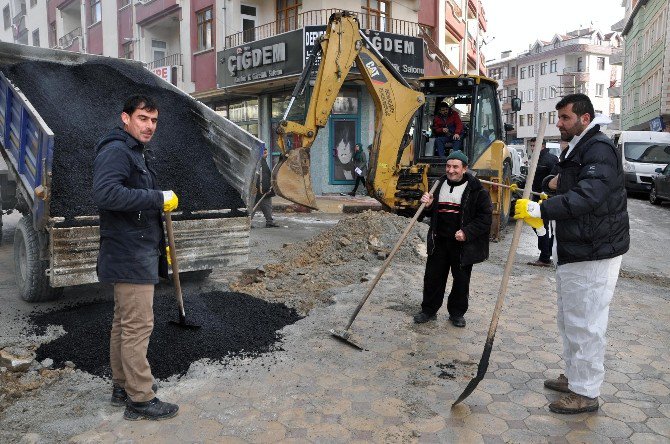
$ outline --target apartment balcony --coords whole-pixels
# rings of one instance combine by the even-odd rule
[[[343,11],[339,9],[322,9],[303,12],[288,20],[275,21],[227,36],[225,40],[225,48],[235,47],[247,43],[268,38],[278,34],[310,26],[326,25],[332,13]],[[419,37],[422,31],[418,23],[398,19],[384,18],[380,20],[378,16],[356,12],[361,28],[372,31],[380,31],[414,37]]]
[[[463,20],[463,12],[459,5],[453,0],[446,1],[445,10],[445,25],[447,32],[447,43],[458,43],[465,37],[465,23]]]
[[[608,96],[611,98],[621,98],[622,96],[622,87],[620,82],[618,82],[608,88]]]
[[[18,27],[22,22],[25,23],[24,19],[26,15],[26,4],[21,2],[20,6],[19,11],[12,19],[12,24]]]
[[[136,23],[139,25],[144,25],[169,15],[181,9],[180,2],[179,0],[163,0],[159,1],[151,0],[144,0],[136,2]]]
[[[590,75],[588,72],[584,72],[582,68],[578,67],[567,67],[563,69],[563,74],[559,74],[562,84],[571,84],[587,82],[589,81]]]
[[[514,86],[518,84],[518,77],[514,76],[512,77],[508,77],[504,79],[503,79],[502,83],[503,87],[505,87]]]
[[[149,63],[146,63],[145,66],[148,70],[153,70],[153,69],[165,66],[182,66],[182,54],[180,53],[175,54],[169,55],[163,58],[155,60]]]
[[[75,52],[80,52],[84,50],[81,44],[82,28],[78,27],[58,39],[58,47],[61,49],[67,50]]]
[[[623,52],[622,48],[614,48],[612,49],[612,53],[610,56],[609,61],[611,65],[622,65],[623,63]]]
[[[71,4],[79,6],[78,5],[78,3],[74,0],[55,0],[54,4],[54,8],[62,10],[71,5]]]
[[[453,16],[459,18],[460,20],[463,16],[463,13],[460,2],[455,0],[447,0],[446,5],[451,9],[452,13]]]
[[[621,115],[612,113],[611,115],[610,113],[610,118],[612,121],[612,123],[607,125],[608,130],[620,130],[621,128]]]
[[[468,0],[467,8],[468,10],[468,19],[478,19],[479,26],[485,33],[486,29],[486,19],[484,11],[481,0]]]

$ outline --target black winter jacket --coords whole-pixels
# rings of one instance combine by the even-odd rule
[[[468,180],[468,184],[463,194],[461,204],[461,228],[466,236],[466,240],[463,244],[461,252],[461,266],[471,265],[486,260],[489,255],[489,240],[492,221],[492,205],[489,193],[482,185],[480,181],[466,171],[465,176]],[[427,251],[430,256],[435,252],[435,244],[437,217],[431,217],[430,226],[427,241]],[[447,178],[445,174],[438,179],[440,184],[436,189],[433,203],[429,209],[425,209],[423,213],[426,216],[432,216],[432,208],[437,208],[437,203],[440,191]]]
[[[542,187],[544,178],[551,174],[555,166],[558,162],[558,158],[547,149],[545,148],[540,152],[537,164],[536,171],[532,185],[532,191],[537,192],[542,192]],[[539,197],[534,195],[533,200],[538,201]]]
[[[163,194],[157,187],[155,171],[151,168],[148,160],[149,154],[143,145],[121,128],[115,128],[97,142],[93,173],[93,198],[99,209],[100,221],[100,248],[97,266],[99,282],[117,283],[157,284],[160,276],[167,278],[167,262],[165,254],[165,241],[162,223]]]
[[[558,187],[555,196],[548,199],[540,207],[543,220],[556,220],[555,236],[557,243],[558,265],[577,262],[607,259],[622,255],[628,251],[630,242],[627,203],[621,154],[611,141],[596,124],[577,144],[566,158],[567,149],[563,152],[552,174],[545,179],[543,187],[549,193],[548,182],[559,173]]]

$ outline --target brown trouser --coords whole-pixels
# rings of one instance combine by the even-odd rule
[[[154,323],[153,308],[154,284],[141,284],[115,283],[114,288],[114,316],[112,326],[110,344],[110,358],[113,383],[125,388],[128,395],[133,402],[144,402],[152,399],[156,396],[152,390],[153,378],[147,358],[147,350]]]

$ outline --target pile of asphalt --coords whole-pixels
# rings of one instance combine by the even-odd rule
[[[27,97],[55,135],[52,175],[52,194],[50,214],[66,218],[66,225],[75,225],[73,216],[96,215],[97,209],[92,198],[92,166],[95,155],[94,148],[96,142],[114,127],[122,125],[120,117],[125,99],[132,94],[146,94],[155,98],[159,107],[159,119],[157,131],[148,146],[155,158],[152,164],[157,172],[159,188],[166,190],[173,189],[179,198],[179,209],[187,214],[191,211],[229,209],[234,210],[217,216],[229,217],[242,216],[247,214],[236,210],[245,206],[238,192],[229,185],[217,169],[211,154],[214,147],[194,118],[201,115],[188,98],[161,87],[156,76],[143,68],[113,59],[104,61],[71,66],[46,62],[30,61],[2,67],[2,71]]]
[[[201,359],[219,361],[237,356],[254,356],[280,349],[278,342],[282,338],[277,332],[285,326],[292,324],[301,318],[295,311],[282,304],[267,302],[242,293],[212,291],[204,294],[184,294],[187,323],[202,326],[198,330],[184,329],[174,325],[168,321],[178,321],[178,307],[172,295],[157,295],[154,299],[154,329],[149,343],[148,358],[154,377],[161,379],[184,374],[192,363]],[[52,358],[56,368],[63,367],[67,361],[73,362],[79,369],[98,376],[111,377],[109,362],[109,336],[113,315],[113,301],[103,301],[69,307],[53,311],[31,315],[30,322],[36,333],[44,332],[49,325],[61,325],[66,333],[62,336],[39,347],[37,351],[37,360]]]

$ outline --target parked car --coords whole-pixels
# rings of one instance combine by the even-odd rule
[[[655,172],[658,168],[664,168],[670,161],[670,133],[646,131],[622,131],[614,141],[622,152],[623,160],[623,166],[625,173],[625,185],[628,192],[649,193]]]
[[[652,204],[659,205],[663,200],[670,201],[670,163],[664,168],[657,168],[656,171],[657,175],[653,179],[649,196],[649,200]]]

